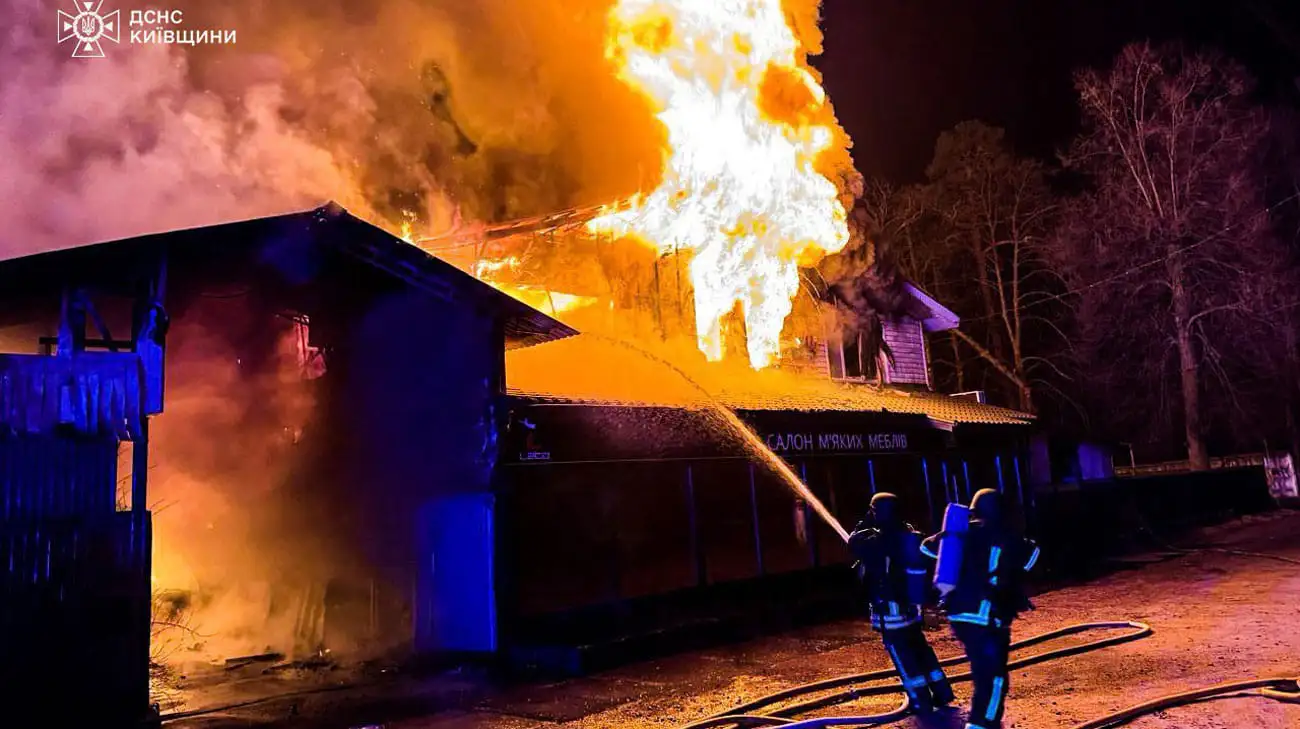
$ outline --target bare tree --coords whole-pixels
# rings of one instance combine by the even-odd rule
[[[897,186],[882,180],[871,180],[866,183],[863,197],[859,201],[859,209],[868,220],[871,228],[890,238],[892,255],[905,276],[912,282],[951,305],[957,298],[957,293],[951,290],[950,278],[954,255],[950,247],[951,237],[936,213],[932,202],[933,190],[926,185]],[[933,363],[938,366],[940,372],[950,371],[956,391],[966,390],[968,367],[979,355],[970,355],[955,333],[949,333],[943,347],[932,350]]]
[[[875,226],[893,238],[897,260],[908,277],[955,309],[965,319],[961,329],[951,332],[943,351],[951,351],[951,367],[957,389],[979,385],[976,378],[995,378],[1010,385],[1012,396],[1023,410],[1035,411],[1034,388],[1059,371],[1039,343],[1054,338],[1053,347],[1060,349],[1059,327],[1044,315],[1052,311],[1027,307],[1049,296],[1051,269],[1042,264],[1040,251],[1055,209],[1042,164],[1015,156],[1006,143],[1002,130],[972,120],[940,135],[926,184],[897,188],[881,183],[869,183],[862,201]]]
[[[1194,470],[1208,468],[1204,393],[1211,382],[1225,403],[1237,396],[1233,362],[1249,369],[1248,345],[1257,345],[1282,257],[1271,231],[1259,156],[1269,123],[1265,114],[1248,100],[1253,83],[1242,67],[1218,55],[1142,43],[1124,48],[1110,70],[1080,72],[1076,78],[1085,127],[1063,158],[1067,166],[1083,174],[1088,189],[1071,202],[1055,244],[1055,261],[1078,295],[1074,300],[1081,339],[1088,346],[1092,374],[1108,384],[1113,404],[1133,403],[1135,418],[1150,418],[1153,410],[1180,411],[1188,458]],[[1165,392],[1164,383],[1178,382],[1176,393]]]
[[[1272,109],[1270,115],[1272,130],[1267,156],[1270,170],[1269,199],[1277,201],[1273,216],[1278,238],[1291,253],[1286,271],[1273,282],[1280,289],[1276,304],[1268,314],[1276,316],[1272,320],[1281,331],[1281,350],[1273,360],[1274,370],[1266,395],[1268,403],[1283,408],[1280,432],[1269,434],[1300,459],[1300,271],[1297,267],[1297,253],[1300,249],[1300,109],[1281,107]],[[1296,87],[1300,90],[1300,79],[1295,79]]]
[[[968,326],[958,335],[1014,387],[1022,410],[1034,411],[1034,368],[1055,368],[1050,359],[1027,353],[1028,329],[1045,323],[1054,330],[1056,325],[1026,306],[1045,295],[1041,291],[1048,282],[1037,283],[1032,279],[1051,273],[1040,261],[1040,251],[1055,209],[1042,164],[1016,156],[1007,144],[1003,130],[977,121],[967,121],[940,135],[927,175],[930,179],[928,200],[943,226],[951,255],[960,257],[953,272],[973,294],[978,315],[967,317]]]

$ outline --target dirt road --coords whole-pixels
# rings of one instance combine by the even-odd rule
[[[1222,682],[1266,675],[1300,676],[1300,566],[1270,559],[1199,551],[1186,556],[1152,556],[1152,561],[1086,585],[1058,590],[1036,598],[1038,609],[1016,624],[1015,637],[1025,637],[1078,622],[1130,619],[1150,623],[1157,632],[1145,640],[1025,669],[1014,674],[1006,726],[1021,729],[1060,729],[1160,695]],[[789,685],[888,666],[877,640],[859,623],[839,623],[732,647],[633,666],[591,678],[506,693],[486,700],[473,709],[385,725],[391,729],[597,729],[671,728]],[[1250,697],[1219,700],[1177,709],[1134,722],[1137,729],[1295,729],[1300,727],[1300,707]],[[1200,538],[1228,548],[1269,553],[1300,559],[1300,514],[1289,511],[1209,531]],[[840,709],[836,713],[872,713],[897,703],[893,696]],[[930,634],[941,657],[961,652],[945,629]],[[914,719],[894,726],[913,726]]]
[[[1006,726],[1021,729],[1067,729],[1085,720],[1169,693],[1235,680],[1274,675],[1300,676],[1300,566],[1272,559],[1201,550],[1191,554],[1149,555],[1131,560],[1128,568],[1090,583],[1055,590],[1036,597],[1038,609],[1015,624],[1014,638],[1023,638],[1075,623],[1131,619],[1152,624],[1154,637],[1013,672]],[[448,676],[410,686],[397,685],[356,694],[344,690],[166,725],[171,729],[382,726],[386,729],[671,729],[785,687],[846,674],[886,668],[889,664],[877,637],[861,622],[841,622],[737,645],[635,665],[584,679],[500,690],[467,674]],[[1176,709],[1132,723],[1136,729],[1300,729],[1300,705],[1284,705],[1254,696],[1219,700]],[[1300,559],[1300,512],[1278,512],[1198,534],[1197,543]],[[877,713],[892,707],[899,699],[888,696],[834,709],[839,714]],[[944,628],[928,634],[941,657],[962,652]],[[393,713],[424,718],[385,722]],[[952,727],[962,727],[961,715],[946,716]],[[921,726],[912,718],[893,727]],[[966,686],[959,686],[959,699],[966,700]],[[1070,643],[1029,649],[1035,652]]]

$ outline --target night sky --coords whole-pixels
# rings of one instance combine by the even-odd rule
[[[936,135],[963,120],[979,119],[1005,128],[1020,152],[1048,157],[1069,138],[1078,122],[1070,72],[1081,66],[1103,67],[1128,41],[1182,39],[1198,45],[1212,45],[1245,63],[1260,81],[1261,93],[1295,95],[1294,79],[1300,76],[1300,3],[1293,0],[824,0],[823,14],[827,53],[816,60],[841,122],[855,141],[854,158],[861,172],[899,182],[919,181],[931,156]]]

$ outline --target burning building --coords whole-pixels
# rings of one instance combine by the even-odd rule
[[[0,263],[7,349],[54,347],[62,295],[86,302],[97,337],[78,334],[85,348],[112,348],[123,317],[122,299],[165,260],[167,330],[163,408],[149,434],[149,508],[154,513],[154,586],[192,610],[194,635],[174,636],[172,660],[221,658],[258,652],[359,657],[386,651],[500,653],[533,663],[549,649],[647,636],[760,593],[779,603],[790,580],[835,591],[847,556],[838,538],[771,470],[781,457],[837,519],[852,522],[878,488],[899,492],[919,525],[929,525],[945,504],[989,485],[1022,496],[1024,414],[930,392],[924,333],[956,326],[956,316],[910,285],[903,314],[883,319],[884,351],[866,358],[861,333],[836,325],[831,336],[781,348],[809,353],[796,367],[753,370],[744,356],[711,364],[688,335],[680,346],[668,335],[630,342],[598,326],[612,311],[594,292],[575,293],[561,318],[596,324],[587,334],[332,206],[299,213],[45,253]],[[735,410],[767,447],[755,449],[718,414]],[[637,317],[615,306],[615,321],[634,323]]]
[[[922,319],[902,314],[882,322],[889,353],[862,357],[861,335],[831,337],[801,349],[815,352],[800,367],[756,372],[744,365],[710,364],[650,344],[634,347],[604,335],[582,335],[507,355],[507,382],[512,411],[499,486],[498,546],[502,572],[497,612],[522,660],[610,661],[641,639],[641,647],[674,645],[666,636],[725,614],[752,616],[755,604],[784,615],[818,595],[842,609],[849,575],[843,540],[777,475],[768,456],[746,445],[713,410],[719,405],[734,411],[840,521],[850,525],[863,515],[874,492],[889,490],[902,496],[907,518],[920,528],[935,527],[947,502],[967,500],[978,488],[998,488],[1020,505],[1032,499],[1025,456],[1032,417],[968,397],[932,393],[924,333],[953,328],[957,317],[910,285],[911,307]],[[552,650],[583,645],[588,653]]]
[[[29,256],[0,263],[7,347],[56,346],[60,295],[95,303],[80,345],[111,349],[130,314],[124,298],[165,261],[170,332],[153,390],[166,404],[148,438],[155,588],[167,606],[193,617],[176,632],[155,636],[174,661],[257,653],[364,655],[389,649],[539,655],[538,649],[648,635],[711,611],[730,610],[738,594],[780,598],[788,581],[838,575],[845,556],[833,533],[770,470],[789,467],[836,519],[853,521],[879,487],[904,494],[915,521],[926,525],[945,503],[986,485],[1020,493],[1026,415],[932,392],[925,333],[956,327],[957,317],[898,276],[864,292],[879,258],[852,204],[861,184],[829,100],[807,58],[820,49],[816,2],[625,0],[600,8],[607,69],[644,105],[621,115],[650,127],[663,163],[648,188],[619,202],[427,237],[448,200],[383,232],[335,206]],[[406,174],[431,188],[494,199],[467,214],[497,221],[517,212],[507,182],[462,128],[440,72],[425,74],[411,107],[431,111],[458,141],[390,164],[404,169],[370,198],[367,219],[390,218],[393,206],[408,205]],[[620,139],[580,149],[605,183],[582,191],[603,200],[631,192],[632,145]],[[267,206],[269,191],[330,176],[340,160],[324,152],[307,156],[330,165],[291,168],[250,195]],[[259,164],[212,164],[222,175],[188,175],[195,190],[244,190],[223,181]],[[315,116],[272,108],[277,95],[251,95],[269,121],[329,127]],[[376,112],[345,145],[407,148],[370,128],[389,116]],[[534,132],[525,113],[494,144],[504,160]],[[358,109],[350,86],[320,103],[322,110]],[[204,199],[171,189],[164,193],[208,214]],[[758,446],[737,429],[732,410],[757,433]],[[503,117],[500,100],[478,110],[480,117]],[[555,138],[590,140],[555,123]],[[544,176],[547,202],[565,192]],[[274,137],[247,159],[286,145]],[[93,189],[117,194],[130,186],[97,183]],[[411,117],[409,129],[428,130],[429,119]],[[125,206],[143,216],[166,205]],[[202,109],[218,117],[219,106],[203,95]]]

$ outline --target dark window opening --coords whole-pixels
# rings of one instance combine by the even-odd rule
[[[855,330],[846,328],[843,332],[838,346],[832,349],[832,358],[837,359],[836,354],[843,355],[839,358],[842,363],[842,373],[838,376],[848,379],[864,379],[870,381],[876,380],[879,376],[879,364],[878,357],[871,356],[866,350],[866,339],[861,333]],[[840,363],[832,363],[832,373],[836,369],[835,365]]]

